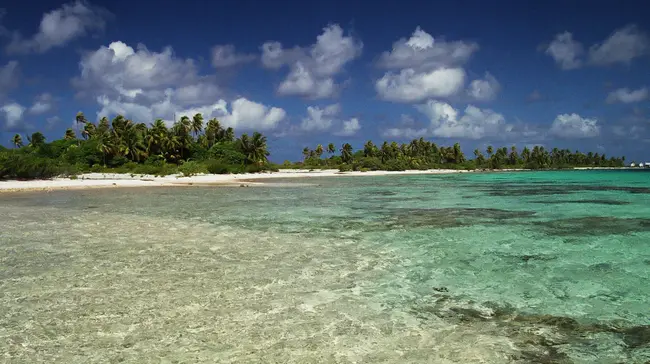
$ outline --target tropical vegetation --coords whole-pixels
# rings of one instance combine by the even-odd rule
[[[162,175],[177,173],[188,175],[200,173],[228,173],[255,172],[278,169],[268,159],[267,138],[258,132],[236,136],[232,128],[223,126],[216,118],[205,121],[200,113],[190,117],[184,116],[169,126],[160,118],[148,125],[119,116],[111,120],[104,117],[96,123],[90,122],[81,111],[76,116],[76,127],[67,129],[60,139],[48,142],[40,131],[24,137],[17,133],[11,140],[14,149],[0,148],[0,178],[47,178],[59,175],[74,175],[84,172],[115,172]],[[316,145],[313,149],[306,147],[302,150],[303,160],[298,162],[284,161],[283,168],[335,168],[346,171],[429,169],[439,168],[454,169],[554,169],[578,167],[620,167],[624,165],[625,157],[607,157],[603,154],[582,152],[555,148],[548,150],[541,146],[519,150],[515,146],[496,148],[488,146],[485,151],[474,149],[472,159],[465,156],[459,143],[448,147],[420,138],[404,144],[385,141],[379,146],[368,140],[361,149],[355,151],[351,144],[344,143],[338,147],[332,143]]]
[[[285,166],[297,168],[338,168],[342,170],[384,170],[399,171],[417,169],[421,170],[438,168],[455,169],[558,169],[578,167],[624,167],[625,157],[613,157],[607,158],[605,154],[573,152],[567,149],[554,148],[549,151],[542,146],[526,147],[519,151],[515,146],[496,148],[488,146],[484,152],[476,148],[471,159],[466,158],[459,143],[449,146],[440,146],[433,142],[419,138],[403,144],[385,141],[379,147],[370,140],[365,143],[362,149],[355,151],[349,143],[342,144],[339,155],[334,155],[336,149],[332,143],[327,146],[328,158],[322,158],[323,148],[319,143],[314,150],[306,147],[302,151],[303,161],[295,163],[285,162]]]
[[[225,173],[256,172],[274,168],[268,162],[267,138],[256,131],[253,135],[243,134],[236,138],[233,128],[224,128],[216,118],[205,123],[201,114],[196,114],[191,119],[185,115],[169,127],[164,121],[159,119],[148,125],[118,116],[110,121],[105,117],[93,124],[81,112],[76,115],[76,128],[67,129],[61,139],[48,142],[42,132],[35,132],[26,137],[27,144],[19,133],[11,139],[13,149],[0,149],[0,178],[47,178],[59,175],[74,175],[81,172],[123,172],[127,173],[165,175],[179,172],[185,175],[200,173]]]

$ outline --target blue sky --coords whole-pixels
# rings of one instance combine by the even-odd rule
[[[38,1],[5,3],[0,22],[0,142],[6,146],[13,134],[42,130],[49,139],[60,137],[80,110],[91,120],[120,113],[138,122],[150,123],[158,117],[170,122],[186,113],[202,112],[206,118],[215,117],[240,132],[259,130],[268,136],[273,160],[299,159],[303,146],[349,141],[357,148],[367,139],[405,141],[421,136],[445,146],[460,141],[466,153],[491,145],[537,145],[594,151],[611,155],[625,155],[630,161],[650,158],[647,153],[650,142],[650,19],[650,5],[640,1],[603,2],[583,1],[560,2],[482,1],[425,2],[408,0],[375,2],[351,1],[306,2],[298,1],[118,1],[70,2]]]

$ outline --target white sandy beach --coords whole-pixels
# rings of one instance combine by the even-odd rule
[[[160,177],[144,175],[91,173],[79,175],[76,179],[64,178],[57,178],[46,180],[34,180],[20,181],[16,180],[0,181],[0,192],[36,191],[40,190],[45,191],[60,189],[111,188],[120,187],[142,187],[206,185],[223,186],[251,186],[264,184],[264,180],[276,178],[299,178],[345,176],[370,176],[416,174],[436,174],[465,173],[470,171],[443,169],[425,170],[393,171],[341,172],[335,169],[323,170],[304,170],[284,169],[277,172],[217,175],[213,174],[204,174],[188,177],[183,177],[179,174]]]

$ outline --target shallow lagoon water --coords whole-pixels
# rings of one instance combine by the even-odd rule
[[[0,349],[6,362],[107,363],[111,362],[380,363],[642,363],[650,358],[650,173],[643,171],[569,171],[438,175],[316,178],[275,181],[272,187],[232,188],[191,187],[119,189],[0,195]]]

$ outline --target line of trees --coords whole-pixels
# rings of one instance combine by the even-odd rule
[[[148,125],[117,116],[111,122],[105,117],[93,124],[81,112],[76,115],[76,128],[67,129],[61,139],[48,142],[40,131],[26,137],[26,143],[21,134],[16,134],[11,141],[15,148],[7,149],[0,146],[0,178],[47,178],[59,175],[73,175],[83,172],[115,172],[164,175],[180,172],[185,175],[200,173],[238,173],[278,169],[268,161],[269,154],[266,137],[257,132],[236,137],[233,128],[224,128],[216,118],[205,122],[200,113],[190,118],[184,115],[169,128],[160,118]],[[449,146],[440,146],[433,142],[419,138],[403,144],[385,141],[379,146],[368,140],[361,149],[355,151],[349,143],[342,144],[339,150],[333,143],[302,149],[303,161],[294,163],[285,160],[284,168],[338,168],[342,170],[394,170],[446,168],[453,169],[492,169],[513,168],[536,169],[581,167],[622,167],[625,161],[624,157],[607,158],[604,154],[580,152],[554,148],[550,151],[540,146],[519,150],[515,147],[487,148],[485,152],[475,149],[471,160],[466,158],[459,143]]]
[[[454,169],[501,169],[505,168],[532,169],[557,169],[577,167],[623,167],[625,162],[625,157],[615,157],[607,158],[605,154],[573,152],[567,149],[554,148],[550,151],[541,146],[535,146],[531,149],[526,147],[519,152],[515,146],[496,148],[488,146],[484,154],[480,149],[475,149],[471,160],[467,159],[463,152],[459,143],[449,147],[436,145],[436,143],[419,138],[403,144],[384,141],[379,147],[369,140],[365,143],[362,149],[355,151],[349,143],[343,144],[336,155],[336,149],[333,143],[328,144],[326,149],[320,144],[314,149],[305,147],[302,152],[304,161],[295,163],[284,162],[286,166],[309,168],[339,168],[343,170],[398,170],[445,168]],[[329,158],[321,158],[325,152],[329,154]]]
[[[256,131],[253,135],[243,134],[237,139],[233,128],[224,128],[216,118],[205,123],[201,114],[196,114],[191,118],[184,116],[168,128],[163,120],[156,120],[148,126],[144,123],[136,123],[119,115],[111,121],[104,117],[96,124],[87,120],[82,112],[76,114],[76,131],[71,128],[66,130],[62,138],[48,143],[42,132],[36,132],[26,137],[26,144],[20,134],[16,134],[11,141],[15,149],[0,149],[0,178],[46,178],[58,175],[72,175],[80,172],[101,171],[127,172],[137,174],[167,174],[179,172],[188,175],[202,172],[221,173],[255,172],[272,168],[268,162],[269,155],[266,137]]]

